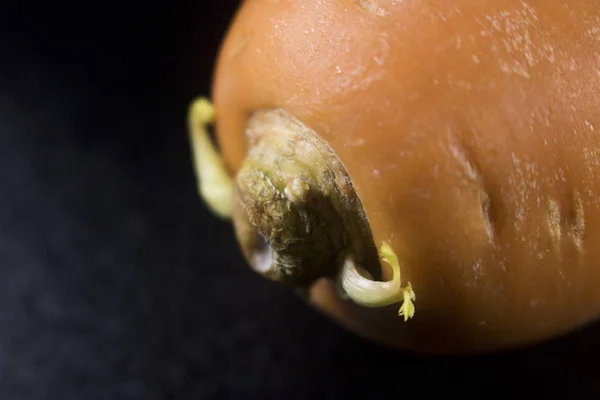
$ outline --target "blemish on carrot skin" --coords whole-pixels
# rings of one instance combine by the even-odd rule
[[[481,212],[489,242],[494,246],[495,240],[495,227],[494,220],[492,214],[491,199],[488,194],[483,190],[480,195]]]
[[[522,1],[520,7],[506,9],[486,16],[481,21],[483,28],[481,34],[490,44],[491,51],[501,71],[510,74],[514,74],[529,80],[535,67],[543,63],[554,64],[557,60],[558,55],[553,45],[550,34],[540,27],[540,19],[536,11],[533,7]]]
[[[388,40],[389,40],[387,32],[381,32],[378,37],[378,41],[375,52],[373,56],[374,61],[379,65],[383,66],[389,54],[390,46]]]
[[[474,185],[479,193],[480,213],[483,226],[489,242],[491,245],[495,245],[496,229],[494,221],[491,196],[487,193],[485,186],[485,180],[482,173],[474,162],[471,161],[472,157],[469,153],[468,149],[465,149],[451,134],[449,149],[451,154],[461,168],[460,175],[473,185]]]
[[[369,13],[372,14],[379,16],[385,16],[386,14],[385,10],[378,4],[376,0],[357,0],[358,5],[364,10]]]
[[[471,160],[471,158],[466,149],[465,149],[455,140],[450,139],[456,143],[452,143],[448,146],[452,155],[462,168],[461,175],[465,176],[470,181],[479,183],[483,181],[482,174],[477,168]]]
[[[574,244],[576,248],[580,251],[582,250],[583,241],[585,232],[585,214],[583,204],[580,197],[579,192],[575,191],[573,196],[572,215],[570,222],[571,236]]]
[[[594,26],[588,30],[588,34],[591,39],[598,41],[600,41],[600,17],[597,17],[597,23],[599,24]]]
[[[548,202],[548,225],[549,233],[553,243],[555,250],[560,251],[560,242],[562,234],[561,223],[561,213],[560,206],[556,200],[550,199]]]

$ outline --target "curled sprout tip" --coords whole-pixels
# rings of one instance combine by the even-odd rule
[[[403,290],[403,303],[398,312],[398,316],[404,316],[404,320],[406,321],[414,316],[415,310],[414,301],[416,301],[416,296],[413,290],[410,281],[407,285]]]
[[[393,276],[391,281],[382,282],[372,280],[363,268],[356,264],[352,256],[347,257],[342,268],[340,279],[344,291],[348,297],[358,304],[367,307],[382,307],[401,302],[402,304],[398,312],[398,316],[404,316],[405,321],[413,317],[415,313],[414,301],[416,301],[416,295],[409,281],[406,287],[401,287],[401,281],[400,266],[396,254],[388,244],[384,242],[380,249],[382,260],[389,264],[393,272]]]
[[[403,303],[399,310],[398,315],[404,316],[405,321],[414,316],[415,310],[414,301],[416,301],[416,296],[410,282],[408,282],[406,287],[401,288],[403,296]],[[401,275],[399,262],[397,256],[388,243],[384,242],[381,247],[380,251],[382,256],[382,259],[392,267],[393,275],[392,281],[397,281],[400,287],[401,281]]]
[[[209,137],[207,126],[213,123],[215,116],[214,108],[208,99],[200,98],[192,103],[188,116],[188,120],[196,176],[199,194],[215,214],[226,219],[230,218],[232,213],[232,203],[233,181],[228,172],[222,157]]]

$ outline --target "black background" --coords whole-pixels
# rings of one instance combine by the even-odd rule
[[[454,396],[488,398],[501,393],[519,396],[532,393],[542,397],[599,398],[600,327],[593,326],[555,342],[523,350],[483,357],[421,357],[372,345],[347,332],[306,305],[293,294],[254,275],[243,262],[229,225],[210,215],[196,194],[185,123],[187,106],[195,96],[208,94],[218,47],[237,5],[236,1],[182,1],[169,3],[83,2],[69,6],[50,1],[43,5],[24,2],[1,2],[0,35],[0,399],[154,399],[363,397]]]

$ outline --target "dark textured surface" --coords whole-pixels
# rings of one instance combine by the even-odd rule
[[[81,19],[72,18],[54,4],[46,9],[16,2],[0,14],[0,302],[0,399],[117,399],[310,398],[319,395],[372,398],[387,392],[392,398],[407,398],[409,393],[478,396],[507,392],[517,397],[529,392],[587,398],[599,398],[600,327],[593,327],[552,344],[503,355],[469,358],[423,358],[379,348],[346,332],[302,303],[296,296],[255,276],[243,263],[229,226],[211,216],[196,196],[185,129],[185,108],[194,95],[207,93],[218,43],[234,10],[235,2],[219,2],[219,8],[178,2],[177,7],[127,10],[96,3],[93,16],[80,4]]]

